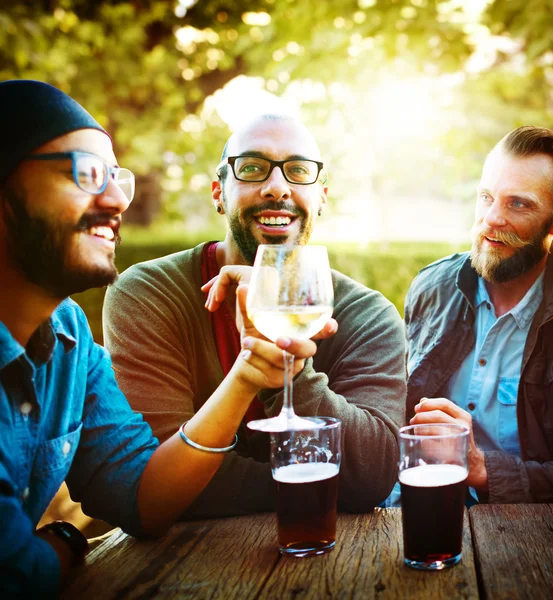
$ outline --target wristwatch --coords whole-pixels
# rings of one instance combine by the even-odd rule
[[[87,538],[73,525],[70,523],[58,520],[41,527],[40,531],[48,532],[50,534],[54,535],[65,542],[70,548],[74,557],[74,564],[76,565],[84,563],[85,558],[89,550],[89,546]]]

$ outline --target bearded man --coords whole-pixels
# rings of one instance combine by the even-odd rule
[[[245,288],[238,289],[239,310],[243,315],[242,342],[248,349],[240,354],[222,385],[191,419],[167,433],[161,446],[141,416],[132,411],[116,383],[107,351],[94,342],[83,311],[66,295],[115,281],[117,274],[113,256],[122,216],[134,195],[134,174],[118,166],[110,136],[82,106],[60,90],[37,80],[0,81],[0,444],[0,598],[56,598],[73,570],[81,565],[89,548],[85,536],[69,523],[59,521],[35,528],[62,482],[66,479],[72,498],[81,502],[85,512],[135,535],[158,535],[167,529],[198,496],[236,442],[236,431],[253,397],[263,388],[280,388],[283,379],[282,348],[294,355],[294,375],[317,350],[314,341],[280,338],[274,344],[259,338],[245,314]]]
[[[229,230],[223,242],[202,243],[198,247],[129,268],[107,292],[104,308],[104,340],[112,353],[117,379],[134,409],[142,413],[160,440],[166,439],[178,422],[191,417],[217,390],[228,389],[228,374],[241,350],[235,319],[233,293],[213,304],[207,296],[208,284],[223,269],[252,264],[259,244],[306,244],[314,224],[326,206],[327,189],[318,146],[308,129],[294,118],[267,114],[249,122],[233,134],[225,146],[212,188],[212,198],[216,211],[227,218]],[[371,510],[388,495],[396,479],[398,458],[397,431],[404,418],[405,396],[405,342],[402,322],[394,306],[380,294],[333,270],[335,303],[334,318],[327,326],[327,332],[336,334],[319,341],[316,357],[309,359],[294,381],[294,409],[300,416],[333,416],[342,420],[343,447],[339,486],[339,506],[345,510],[360,512]],[[234,452],[229,453],[215,476],[183,517],[236,515],[275,509],[275,491],[269,463],[268,434],[259,432],[249,435],[243,422],[238,432],[239,442]],[[279,414],[283,392],[265,389],[252,397],[244,421]]]
[[[526,126],[511,131],[492,149],[485,162],[477,194],[472,251],[445,258],[423,269],[415,279],[407,295],[405,309],[408,344],[408,390],[407,413],[411,424],[435,422],[467,424],[471,431],[468,483],[475,500],[497,503],[553,502],[553,261],[549,257],[553,231],[553,130]]]

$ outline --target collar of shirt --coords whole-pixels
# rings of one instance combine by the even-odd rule
[[[69,352],[76,346],[76,340],[69,332],[54,312],[51,318],[41,324],[32,336],[26,349],[14,339],[10,332],[3,322],[0,321],[0,370],[15,360],[27,351],[36,359],[38,358],[41,362],[48,362],[52,355],[57,339],[63,344],[65,353]]]
[[[502,316],[502,318],[508,315],[512,315],[518,327],[522,330],[526,328],[533,318],[539,306],[543,299],[543,285],[544,273],[542,272],[534,283],[517,305]],[[477,309],[485,303],[492,307],[493,305],[490,299],[484,280],[479,276],[475,300],[475,306]]]

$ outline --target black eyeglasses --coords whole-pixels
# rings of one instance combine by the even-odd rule
[[[300,185],[309,185],[315,183],[318,179],[320,173],[324,166],[322,162],[305,159],[292,159],[281,161],[276,161],[262,157],[245,155],[228,157],[221,162],[217,167],[216,172],[217,176],[221,177],[221,169],[227,164],[231,166],[234,176],[238,181],[249,182],[262,182],[267,180],[275,167],[279,167],[284,177],[288,183]],[[327,180],[325,176],[323,183]]]
[[[106,190],[110,176],[124,193],[130,203],[134,197],[135,185],[135,176],[129,169],[110,166],[100,157],[94,154],[78,151],[64,152],[39,154],[27,156],[25,160],[63,160],[72,159],[72,173],[75,184],[83,191],[96,195],[101,194]]]

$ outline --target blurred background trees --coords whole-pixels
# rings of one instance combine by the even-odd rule
[[[553,127],[553,11],[549,0],[0,0],[0,79],[32,78],[50,82],[79,100],[112,135],[118,160],[137,174],[137,197],[125,215],[124,244],[116,256],[119,268],[196,244],[201,240],[222,238],[225,226],[209,202],[211,181],[226,139],[242,119],[258,112],[286,111],[299,115],[314,132],[330,173],[330,208],[317,225],[316,236],[329,245],[332,265],[369,286],[381,290],[402,313],[404,294],[420,266],[467,245],[475,187],[486,152],[509,130],[524,123]],[[69,499],[64,488],[56,498],[45,517],[71,520],[90,535],[104,530],[101,524],[91,523]],[[96,341],[102,342],[101,315],[104,290],[96,289],[74,297],[86,311]]]
[[[470,224],[470,205],[483,158],[492,145],[511,128],[521,124],[551,125],[553,66],[553,17],[548,0],[341,0],[336,2],[313,0],[5,0],[0,5],[0,78],[37,78],[52,83],[78,99],[113,135],[118,160],[138,173],[137,197],[127,215],[127,223],[180,222],[186,231],[221,231],[209,200],[210,183],[225,140],[241,118],[256,112],[283,110],[298,113],[314,131],[330,169],[332,220],[319,234],[363,242],[429,237],[459,241]]]

